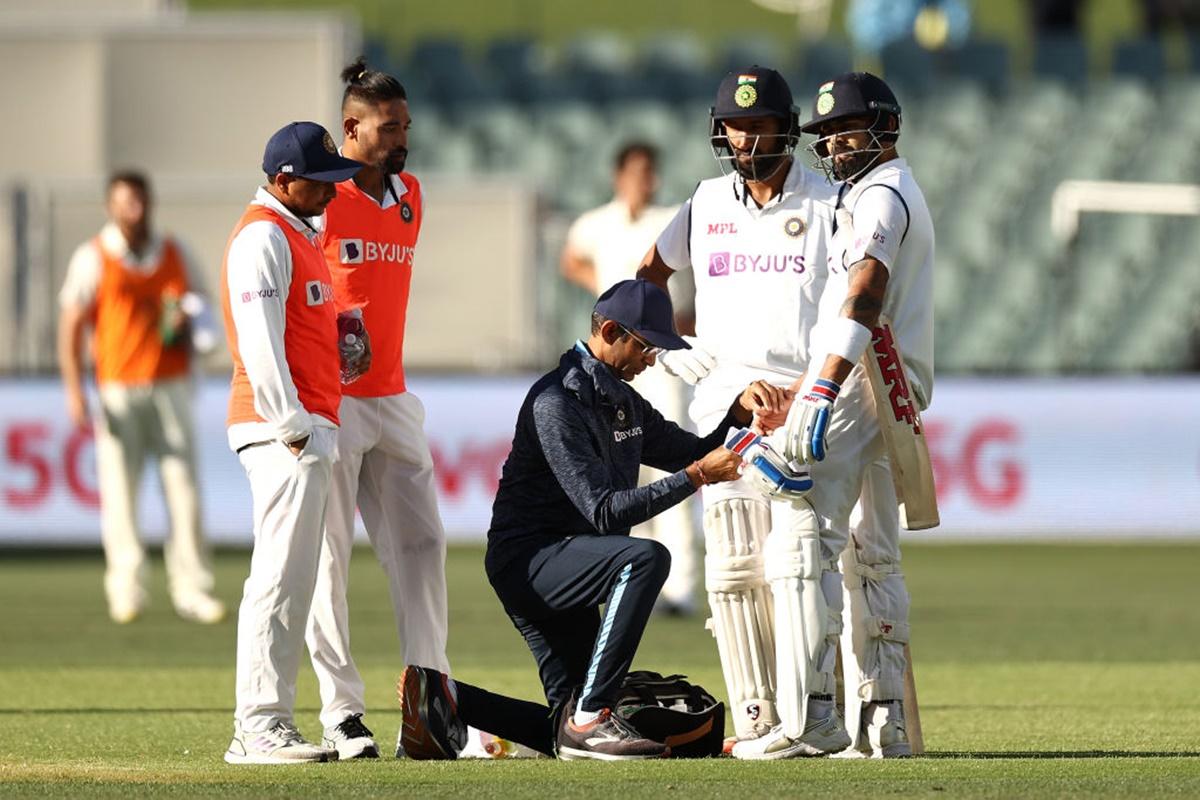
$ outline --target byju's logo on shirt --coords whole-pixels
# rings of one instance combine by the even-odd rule
[[[399,264],[412,264],[415,248],[411,246],[394,243],[370,241],[365,241],[361,239],[342,239],[339,243],[339,259],[341,264],[361,264],[365,262],[389,262]]]
[[[613,433],[615,442],[619,443],[636,436],[640,436],[643,434],[643,430],[641,426],[635,426],[627,430],[614,430]]]
[[[364,257],[363,240],[359,239],[343,239],[339,241],[340,257],[340,263],[345,264],[359,264],[363,263]]]
[[[709,275],[715,277],[745,273],[765,274],[790,272],[794,274],[802,274],[806,271],[804,255],[800,254],[748,254],[724,252],[714,252],[709,255]]]
[[[306,296],[306,302],[308,306],[317,306],[333,300],[333,288],[331,284],[316,280],[306,282],[305,286]]]
[[[274,288],[264,288],[250,291],[242,292],[241,297],[241,302],[246,303],[256,300],[270,298],[278,296],[278,290]]]

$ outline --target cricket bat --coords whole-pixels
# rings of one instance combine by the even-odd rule
[[[905,681],[903,703],[903,709],[906,726],[906,732],[913,755],[921,755],[925,752],[916,688],[912,656],[910,646],[905,644],[904,653],[907,666],[904,677]]]
[[[908,530],[921,530],[936,527],[940,522],[931,460],[918,408],[888,319],[882,317],[872,333],[872,341],[863,356],[863,364],[868,375],[877,416],[890,459],[890,467],[898,502],[901,525]]]

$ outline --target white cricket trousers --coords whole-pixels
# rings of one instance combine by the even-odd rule
[[[665,602],[690,610],[695,604],[694,596],[699,579],[698,551],[701,539],[695,500],[690,497],[632,529],[631,535],[656,541],[665,546],[671,555],[670,573],[660,593]],[[633,386],[665,419],[687,428],[688,387],[684,382],[657,366],[646,370],[633,381]],[[663,477],[667,474],[643,465],[639,475],[639,484],[645,484]]]
[[[102,540],[106,558],[105,590],[110,604],[137,597],[144,592],[145,554],[137,518],[139,488],[147,456],[155,456],[170,522],[170,534],[164,543],[164,555],[172,599],[176,606],[187,605],[193,596],[211,592],[214,581],[202,533],[194,454],[194,426],[191,407],[191,380],[185,377],[141,385],[106,383],[99,387],[100,411],[95,428]]]
[[[239,457],[249,479],[253,503],[254,547],[238,618],[235,716],[244,731],[260,732],[280,721],[293,722],[297,676],[315,584],[333,460],[336,452],[337,431],[331,428],[316,427],[299,457],[278,441],[244,448]]]
[[[347,587],[357,505],[377,558],[386,573],[404,662],[450,672],[446,651],[448,629],[445,566],[445,535],[438,509],[433,463],[423,426],[425,415],[420,399],[408,392],[376,398],[342,397],[339,413],[338,456],[335,461],[317,582],[306,638],[322,697],[321,723],[326,727],[337,726],[347,715],[365,712],[364,684],[351,655]]]

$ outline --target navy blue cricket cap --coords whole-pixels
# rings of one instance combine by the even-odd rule
[[[315,122],[301,121],[290,123],[279,130],[268,139],[263,158],[263,170],[270,177],[281,173],[316,181],[337,183],[351,178],[365,165],[339,155],[333,139],[327,130]]]
[[[764,116],[772,116],[788,119],[795,113],[792,93],[784,77],[776,70],[756,65],[734,71],[726,75],[719,87],[711,115],[714,120],[718,120]]]
[[[884,80],[868,72],[852,72],[839,75],[821,84],[813,103],[811,119],[800,127],[803,133],[817,134],[823,124],[839,119],[851,117],[872,117],[881,112],[900,117],[901,109],[894,93]]]
[[[690,345],[677,334],[674,325],[674,310],[668,293],[656,285],[644,279],[632,279],[618,282],[605,291],[595,303],[594,312],[617,323],[652,345],[670,350],[690,349]]]

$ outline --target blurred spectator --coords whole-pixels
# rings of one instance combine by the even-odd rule
[[[1200,0],[1142,0],[1143,13],[1146,31],[1157,35],[1165,29],[1178,28],[1193,31],[1200,29]]]
[[[627,142],[616,156],[613,175],[614,199],[607,204],[583,213],[571,226],[561,260],[563,276],[597,296],[613,284],[633,277],[641,260],[676,212],[676,208],[652,205],[659,184],[657,148],[644,142]],[[686,501],[633,529],[633,535],[657,540],[671,551],[672,560],[671,573],[661,595],[661,608],[668,613],[689,614],[694,610],[693,592],[697,580],[696,547],[698,536],[693,501]],[[637,378],[632,386],[668,419],[682,426],[686,425],[687,385],[658,368],[650,368]],[[678,328],[685,333],[694,332],[693,287],[676,281],[670,287]],[[644,484],[662,476],[657,471],[644,467],[638,481]]]
[[[1080,29],[1080,14],[1084,0],[1030,0],[1029,7],[1035,31],[1040,35],[1044,34],[1057,35],[1078,33]]]
[[[916,35],[922,46],[935,50],[947,44],[960,44],[968,38],[971,26],[971,11],[963,0],[849,0],[846,11],[846,28],[855,49],[871,52],[878,52],[888,45],[912,39]]]
[[[172,601],[179,616],[202,623],[216,623],[225,617],[225,606],[211,595],[213,577],[202,533],[196,478],[189,370],[195,333],[213,342],[203,321],[209,317],[196,263],[176,240],[154,232],[150,224],[152,200],[147,177],[132,171],[113,174],[107,186],[107,225],[74,252],[60,296],[59,361],[72,423],[83,428],[93,424],[82,382],[81,344],[85,327],[92,326],[100,409],[95,421],[103,546],[107,562],[105,589],[111,618],[125,624],[139,617],[148,599],[143,583],[145,555],[137,523],[138,492],[146,456],[156,455],[172,531],[164,547]]]

